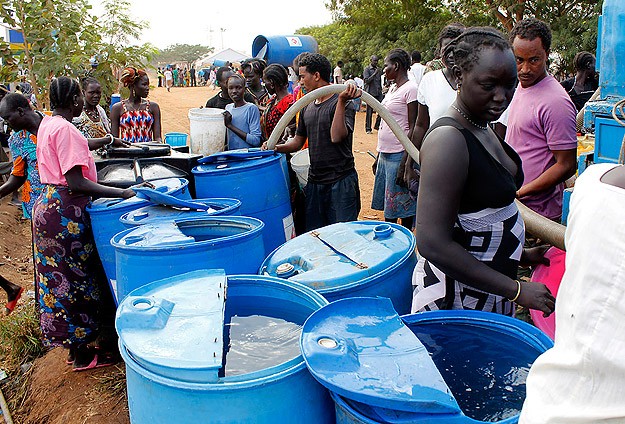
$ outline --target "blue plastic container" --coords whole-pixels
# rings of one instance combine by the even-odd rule
[[[282,35],[270,36],[258,35],[254,40],[252,46],[252,56],[261,58],[267,61],[268,64],[276,63],[287,67],[292,66],[292,63],[296,56],[303,52],[318,53],[318,44],[314,37],[306,35]]]
[[[200,164],[192,170],[195,180],[196,193],[198,198],[220,197],[237,198],[242,202],[241,215],[254,217],[263,221],[266,227],[264,235],[266,255],[286,241],[294,237],[294,227],[290,204],[289,187],[289,181],[285,169],[286,161],[283,155],[270,151],[262,151],[258,149],[244,149],[219,153],[201,159]]]
[[[119,301],[133,290],[154,281],[201,269],[223,269],[229,274],[256,273],[263,259],[264,251],[262,235],[264,224],[258,219],[247,217],[221,216],[157,222],[122,231],[114,236],[110,243],[115,247],[117,275],[116,296]]]
[[[132,423],[171,424],[219,423],[294,424],[334,424],[334,408],[327,390],[312,378],[300,355],[273,366],[250,373],[234,376],[219,376],[222,360],[224,318],[234,315],[265,315],[290,321],[301,325],[311,313],[327,303],[321,296],[306,287],[280,279],[252,275],[226,277],[221,270],[202,270],[155,282],[134,291],[119,305],[116,320],[116,328],[120,337],[120,350],[126,365],[126,376],[130,418]],[[225,286],[227,290],[226,308],[223,303]]]
[[[400,225],[375,221],[358,221],[360,222],[337,223],[299,236],[283,245],[266,258],[261,267],[260,273],[289,279],[313,288],[331,302],[338,299],[363,296],[380,296],[390,298],[397,311],[402,314],[410,312],[412,297],[411,277],[417,260],[415,252],[416,242],[412,233]]]
[[[492,422],[509,424],[516,423],[525,398],[525,379],[531,365],[538,356],[553,346],[553,342],[538,329],[522,321],[502,315],[477,311],[437,311],[399,317],[388,300],[380,298],[352,298],[337,301],[312,314],[306,322],[302,331],[301,348],[309,370],[318,381],[332,391],[336,403],[337,423],[387,423],[462,424]]]
[[[121,101],[121,95],[117,93],[111,95],[111,99],[110,108],[112,110],[113,105]]]
[[[155,205],[145,206],[135,210],[126,213],[120,217],[120,222],[127,228],[133,228],[140,225],[149,224],[162,221],[172,221],[176,219],[201,218],[209,216],[239,216],[240,212],[241,202],[236,199],[228,199],[211,198],[207,199],[194,199],[193,202],[202,203],[210,208],[207,210],[197,210],[186,208],[177,208],[160,205]]]
[[[113,288],[116,277],[115,266],[115,251],[110,242],[111,238],[117,233],[125,229],[119,220],[122,215],[130,211],[149,205],[149,201],[136,197],[128,199],[114,198],[101,198],[94,201],[87,207],[87,212],[89,213],[97,250],[104,268],[107,277]],[[188,180],[181,178],[169,178],[150,182],[160,191],[182,199],[189,199],[191,198],[188,188]]]
[[[621,0],[604,0],[603,5],[600,29],[601,32],[599,40],[600,56],[600,78],[601,98],[605,98],[609,96],[625,97],[625,75],[622,71],[622,67],[625,62],[625,31],[623,31],[625,24],[625,3]]]
[[[185,133],[174,132],[170,132],[165,134],[165,143],[173,147],[181,146],[185,146],[187,145],[187,141],[188,135]]]

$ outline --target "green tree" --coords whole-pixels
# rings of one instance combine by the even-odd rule
[[[184,62],[189,66],[195,61],[205,55],[213,52],[214,48],[201,45],[178,44],[174,44],[160,51],[155,60],[161,63]]]

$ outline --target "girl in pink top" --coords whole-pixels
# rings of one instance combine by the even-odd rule
[[[133,190],[107,187],[97,183],[97,175],[94,161],[89,152],[90,148],[98,148],[108,144],[125,145],[121,141],[108,137],[87,140],[71,123],[72,119],[80,115],[83,107],[83,96],[78,81],[66,77],[61,77],[52,81],[50,88],[50,100],[53,116],[43,118],[38,130],[37,154],[41,181],[45,186],[41,195],[34,204],[32,217],[33,229],[34,256],[36,269],[36,288],[43,341],[46,346],[61,346],[69,349],[68,364],[72,364],[74,372],[114,364],[117,360],[115,337],[111,337],[106,344],[106,335],[101,332],[101,323],[112,327],[115,308],[95,247],[90,222],[85,210],[92,196],[129,198],[135,195]]]
[[[405,186],[401,187],[396,182],[398,173],[404,152],[404,148],[392,132],[386,123],[382,122],[378,134],[378,157],[373,167],[375,178],[372,202],[372,209],[384,211],[385,220],[389,222],[397,222],[401,217],[401,224],[407,228],[412,229],[416,212],[416,203]],[[412,133],[417,114],[417,85],[407,77],[411,62],[408,52],[401,49],[392,49],[384,60],[385,66],[384,70],[386,79],[394,82],[382,102],[410,138]]]

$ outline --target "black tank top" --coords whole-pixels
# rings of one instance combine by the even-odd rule
[[[514,149],[502,140],[499,140],[506,153],[517,165],[517,172],[514,176],[500,163],[492,156],[472,132],[468,130],[451,117],[442,117],[431,126],[425,137],[433,130],[438,127],[449,126],[456,128],[461,132],[465,139],[469,155],[469,165],[467,178],[459,207],[459,214],[470,213],[489,208],[502,208],[512,203],[516,197],[516,192],[521,186],[524,179],[521,159]]]

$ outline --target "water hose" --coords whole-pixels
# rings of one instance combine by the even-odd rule
[[[528,208],[517,200],[516,202],[528,232],[546,242],[565,251],[564,240],[565,226],[554,222],[542,216]],[[314,90],[308,93],[292,105],[280,119],[267,142],[267,148],[273,151],[285,129],[299,111],[317,99],[326,96],[340,93],[347,88],[347,84],[332,84]],[[416,163],[419,163],[419,151],[406,135],[404,131],[386,108],[376,99],[367,92],[362,91],[362,98],[385,122],[403,146],[406,151]]]

